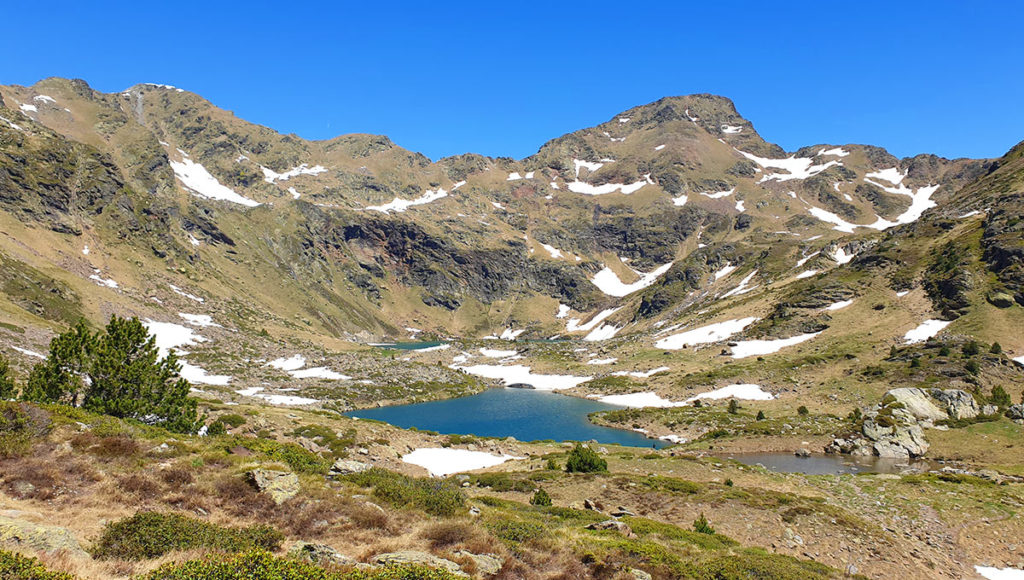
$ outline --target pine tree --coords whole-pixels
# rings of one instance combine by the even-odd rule
[[[180,367],[173,352],[161,358],[154,338],[137,318],[127,319],[113,316],[102,333],[92,334],[82,321],[72,329],[51,340],[50,356],[32,370],[23,395],[26,400],[80,406],[95,412],[161,426],[176,432],[194,432],[199,424],[195,399],[188,397],[190,384],[179,377]]]
[[[713,527],[710,525],[703,512],[702,511],[699,518],[694,522],[693,527],[696,532],[706,534],[713,535],[716,533]]]
[[[570,452],[566,464],[566,471],[571,473],[574,472],[586,473],[607,471],[607,464],[606,460],[600,457],[596,452],[578,442]]]
[[[33,367],[22,395],[23,399],[36,402],[64,404],[74,406],[80,406],[80,397],[85,387],[83,379],[95,342],[95,337],[89,330],[84,321],[80,320],[72,329],[53,338],[50,344],[49,356],[42,362]]]

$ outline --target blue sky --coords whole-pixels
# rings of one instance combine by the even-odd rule
[[[729,96],[765,138],[791,150],[814,143],[871,143],[903,156],[929,151],[948,157],[993,157],[1024,138],[1024,51],[1019,42],[1024,6],[1009,2],[737,2],[422,2],[224,3],[181,0],[174,2],[48,2],[14,11],[0,36],[0,84],[29,84],[48,76],[82,77],[99,90],[113,92],[139,82],[167,83],[194,91],[243,118],[315,140],[353,132],[385,133],[400,145],[435,158],[466,152],[522,157],[532,154],[548,139],[607,120],[620,111],[670,95],[707,92]]]

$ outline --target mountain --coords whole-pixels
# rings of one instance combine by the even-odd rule
[[[694,499],[742,543],[828,564],[822,578],[857,566],[871,577],[962,577],[998,551],[956,531],[999,521],[1003,548],[1024,540],[1019,523],[1021,430],[998,392],[1017,404],[1024,392],[1024,143],[998,159],[948,159],[926,154],[902,159],[872,145],[823,143],[788,152],[764,139],[727,98],[706,94],[670,97],[617,114],[604,123],[552,139],[524,160],[468,154],[432,161],[381,136],[356,134],[315,142],[247,122],[195,94],[165,85],[140,84],[114,94],[96,92],[85,81],[50,78],[29,87],[0,85],[0,341],[20,377],[46,352],[49,340],[82,318],[97,329],[112,315],[140,317],[163,350],[178,349],[204,410],[213,419],[244,408],[254,419],[231,435],[268,436],[335,459],[360,448],[374,465],[409,471],[400,453],[430,444],[565,458],[557,444],[484,441],[401,430],[337,416],[336,411],[456,397],[499,384],[568,379],[564,393],[621,403],[630,408],[591,417],[592,421],[680,443],[644,457],[624,450],[599,490],[578,479],[545,482],[560,502],[590,492],[644,505],[652,519],[686,527],[699,514],[682,498],[691,493],[666,479],[682,473],[703,483]],[[837,479],[787,476],[716,462],[729,453],[808,449],[949,461],[958,472]],[[631,545],[630,566],[660,562],[656,576],[686,575]],[[434,348],[402,352],[374,349],[375,342],[436,341]],[[690,531],[631,524],[662,540]],[[493,502],[522,500],[528,475],[517,474],[517,488]],[[545,567],[535,545],[519,563],[534,572]],[[600,557],[576,567],[577,577],[600,574]],[[914,496],[922,512],[901,512],[899,497]],[[317,424],[334,435],[310,436],[299,424]],[[956,508],[926,499],[955,494]],[[858,547],[834,540],[849,534],[866,542]],[[935,406],[950,418],[918,416]],[[730,393],[742,406],[725,410]],[[328,442],[347,450],[330,455]]]

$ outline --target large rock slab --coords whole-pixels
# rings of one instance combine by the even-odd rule
[[[461,569],[458,564],[449,560],[441,558],[425,552],[410,550],[380,554],[374,557],[374,562],[378,564],[389,565],[422,565],[434,568],[444,569],[458,576],[469,577]]]
[[[365,472],[373,467],[369,464],[355,460],[343,459],[338,459],[332,466],[330,470],[330,475],[335,476],[341,476]]]
[[[935,421],[949,418],[947,412],[936,404],[928,392],[920,388],[897,388],[887,392],[883,401],[889,397],[895,398],[896,402],[901,404],[907,412],[918,420]]]
[[[28,548],[34,551],[50,553],[62,552],[73,557],[90,558],[89,554],[85,551],[68,528],[33,523],[23,520],[0,516],[0,545],[13,547]]]
[[[260,491],[266,493],[279,505],[295,496],[300,489],[298,476],[294,473],[290,472],[261,469],[255,469],[247,473],[248,480]]]
[[[965,391],[956,389],[948,389],[944,390],[936,388],[930,390],[930,396],[945,407],[948,417],[954,419],[967,419],[976,417],[980,414],[980,410],[973,396]]]

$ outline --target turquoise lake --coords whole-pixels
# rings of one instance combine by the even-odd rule
[[[640,433],[594,425],[587,420],[588,413],[621,409],[617,406],[551,392],[526,389],[496,388],[475,395],[454,399],[351,411],[344,415],[385,422],[399,427],[433,431],[444,434],[457,434],[496,437],[513,437],[521,441],[544,440],[567,441],[589,441],[635,447],[660,448],[667,446],[667,442],[649,438]]]

